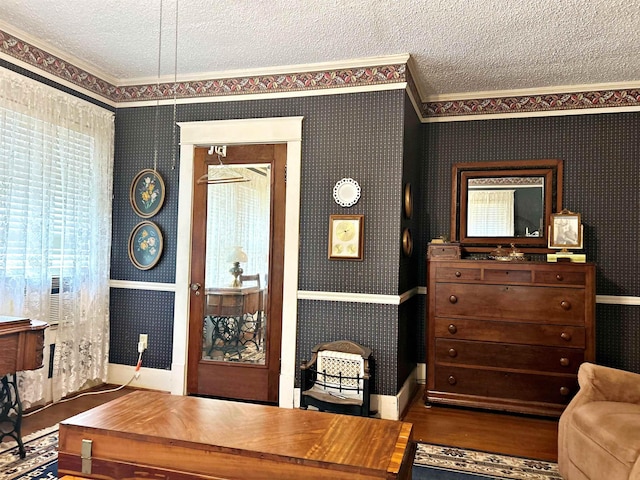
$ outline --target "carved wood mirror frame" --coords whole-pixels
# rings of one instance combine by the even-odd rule
[[[562,210],[563,160],[546,159],[544,160],[505,161],[464,163],[458,163],[453,166],[452,173],[451,222],[451,241],[460,243],[461,247],[468,252],[488,252],[500,245],[507,247],[512,243],[523,251],[533,253],[544,253],[547,249],[548,228],[551,214]],[[498,178],[501,177],[543,177],[544,188],[543,197],[543,224],[537,237],[530,236],[504,237],[471,237],[467,235],[467,218],[468,180],[476,178]]]

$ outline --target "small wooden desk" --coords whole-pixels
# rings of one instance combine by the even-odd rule
[[[6,423],[8,427],[0,431],[0,441],[6,436],[13,438],[18,444],[20,456],[24,458],[26,454],[21,437],[22,405],[20,400],[16,382],[16,372],[20,371],[37,369],[43,367],[44,331],[48,326],[46,322],[17,317],[0,316],[0,373],[2,394],[1,396],[3,401],[1,406],[0,423]]]
[[[59,423],[58,474],[100,479],[147,478],[180,480],[247,479],[262,480],[337,479],[341,480],[410,479],[415,447],[412,437],[412,425],[404,422],[292,409],[195,397],[179,396],[147,391],[136,391]],[[82,473],[81,448],[91,440],[91,449],[84,466],[90,461],[91,473]]]
[[[205,290],[206,299],[205,310],[205,315],[225,317],[239,317],[248,313],[252,314],[258,312],[261,308],[261,290],[256,286],[243,287],[209,288]]]
[[[0,350],[2,354],[0,358],[0,377],[20,371],[37,369],[43,366],[44,330],[49,326],[46,322],[15,317],[0,316]]]

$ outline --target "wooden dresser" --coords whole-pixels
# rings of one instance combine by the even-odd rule
[[[428,263],[427,384],[424,401],[430,402],[551,416],[558,416],[578,389],[577,378],[578,366],[585,361],[594,361],[595,355],[595,265],[586,263],[501,262],[489,260],[433,260]]]

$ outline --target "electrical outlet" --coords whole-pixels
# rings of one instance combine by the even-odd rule
[[[147,349],[148,347],[148,334],[140,334],[139,337],[139,341],[138,348],[140,352],[141,353]]]

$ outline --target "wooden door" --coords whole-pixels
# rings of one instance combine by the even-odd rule
[[[197,148],[195,153],[189,330],[187,392],[193,394],[277,404],[278,400],[282,320],[282,295],[284,248],[286,144],[226,146],[226,156],[210,153],[207,148]]]

